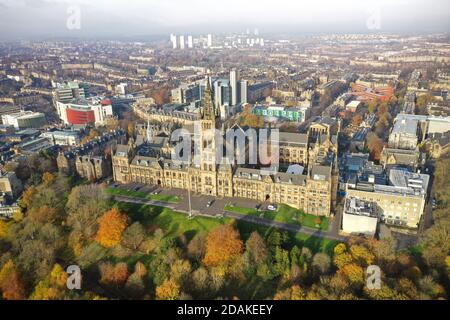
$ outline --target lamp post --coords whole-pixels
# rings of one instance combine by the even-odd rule
[[[191,202],[191,198],[190,189],[191,185],[189,185],[188,188],[188,200],[189,208],[188,219],[192,219],[193,218],[192,211]]]

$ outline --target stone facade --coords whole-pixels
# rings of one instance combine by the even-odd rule
[[[82,177],[90,181],[95,181],[99,179],[105,178],[111,175],[111,158],[107,156],[93,156],[88,155],[84,156],[79,156],[76,158],[75,165],[77,173]]]
[[[212,102],[209,81],[205,93],[204,106],[200,121],[201,129],[198,137],[200,149],[200,163],[189,165],[178,164],[170,159],[150,157],[137,155],[137,149],[134,141],[130,140],[128,145],[118,145],[115,153],[112,158],[113,176],[115,181],[121,183],[139,183],[157,185],[167,188],[174,188],[187,189],[194,193],[219,197],[238,197],[289,205],[302,210],[310,214],[329,216],[334,207],[332,193],[336,191],[337,185],[337,172],[336,161],[326,164],[322,162],[334,147],[337,152],[337,140],[335,146],[328,138],[328,132],[324,132],[321,139],[319,134],[314,144],[308,144],[308,135],[292,134],[280,135],[280,162],[300,164],[307,166],[304,174],[293,174],[282,172],[266,174],[259,169],[239,166],[225,162],[221,164],[216,164],[215,157],[216,142],[214,135],[208,130],[220,127],[219,118]]]

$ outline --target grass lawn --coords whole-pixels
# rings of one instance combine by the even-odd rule
[[[139,191],[129,190],[118,188],[107,188],[107,192],[111,195],[119,195],[138,198],[147,199],[157,201],[161,201],[174,203],[178,203],[181,199],[177,196],[160,194],[155,195]]]
[[[166,235],[176,237],[183,234],[190,240],[196,233],[203,232],[207,232],[221,225],[231,221],[230,219],[219,219],[203,217],[198,216],[189,220],[186,214],[174,211],[168,208],[154,206],[134,204],[119,202],[118,207],[121,211],[126,212],[132,219],[132,220],[141,222],[145,226],[157,226],[166,232]]]
[[[321,222],[318,227],[315,221],[317,218],[317,216],[304,213],[303,211],[296,209],[286,205],[279,205],[277,211],[258,211],[253,208],[245,208],[236,206],[226,205],[224,209],[226,211],[234,212],[249,215],[261,216],[274,221],[293,224],[296,225],[300,225],[321,230],[327,230],[329,221],[327,217],[321,217]]]
[[[117,205],[120,210],[127,213],[133,221],[140,221],[145,227],[157,226],[166,232],[168,236],[176,237],[181,235],[185,235],[189,241],[197,233],[207,232],[223,224],[229,223],[233,220],[226,218],[211,218],[198,216],[189,220],[185,213],[176,212],[168,208],[145,205],[134,204],[122,202],[118,202]],[[335,245],[339,243],[338,241],[329,240],[324,238],[306,235],[304,234],[289,233],[292,246],[296,245],[300,247],[306,246],[313,252],[332,252]],[[263,236],[275,228],[256,225],[242,221],[236,221],[236,225],[240,232],[242,240],[246,241],[252,232],[256,230]]]

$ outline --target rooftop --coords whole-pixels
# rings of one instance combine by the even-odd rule
[[[377,217],[377,215],[374,204],[372,202],[366,201],[353,197],[348,197],[350,198],[346,198],[345,205],[345,213],[348,214],[358,215],[372,217]]]

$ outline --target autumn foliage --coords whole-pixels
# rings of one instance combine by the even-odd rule
[[[11,260],[5,263],[5,264],[0,272],[0,288],[3,294],[3,298],[7,300],[21,300],[26,299],[25,285],[24,284],[20,274],[19,273]]]
[[[382,140],[374,133],[369,133],[367,136],[367,145],[371,158],[375,160],[380,160],[381,153],[383,149],[384,145],[383,140]]]
[[[176,282],[174,279],[169,279],[165,281],[162,284],[156,288],[156,299],[161,300],[175,300],[179,298],[180,292],[180,287]]]
[[[208,266],[217,266],[226,264],[239,255],[243,252],[243,244],[240,238],[239,232],[230,225],[224,225],[210,232],[207,238],[206,253],[203,262]]]
[[[120,242],[123,232],[127,226],[127,215],[121,214],[117,208],[114,208],[104,214],[99,220],[99,228],[95,238],[96,241],[103,246],[108,248],[116,246]]]
[[[8,226],[6,222],[2,220],[0,220],[0,238],[3,238],[7,236],[8,230]]]
[[[47,185],[47,186],[53,183],[54,182],[56,177],[51,173],[49,172],[44,172],[42,179],[45,185]]]
[[[20,201],[20,205],[23,207],[28,208],[33,200],[33,198],[35,194],[37,191],[35,187],[34,186],[30,186],[23,192],[22,197]]]

